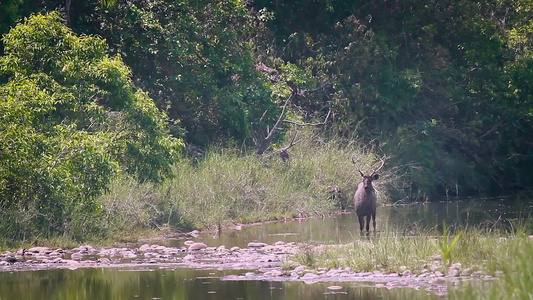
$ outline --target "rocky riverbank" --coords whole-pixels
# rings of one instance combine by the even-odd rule
[[[53,249],[46,247],[37,247],[20,250],[14,253],[8,251],[0,254],[0,271],[28,271],[61,268],[73,269],[84,268],[154,266],[225,270],[243,270],[242,274],[222,277],[222,280],[302,281],[309,283],[320,282],[363,282],[377,287],[392,288],[405,288],[424,289],[439,294],[446,293],[449,286],[457,285],[460,281],[475,279],[492,280],[493,277],[481,272],[475,272],[458,264],[453,265],[445,272],[441,271],[439,255],[434,257],[434,261],[423,266],[422,270],[409,270],[401,267],[401,273],[389,273],[379,270],[371,272],[356,272],[348,268],[324,269],[309,269],[290,260],[290,256],[298,253],[302,247],[309,249],[309,245],[280,242],[269,244],[257,242],[249,243],[246,248],[220,246],[212,248],[202,242],[186,241],[183,247],[170,247],[154,244],[145,244],[138,247],[104,248],[97,248],[87,245],[71,249]]]

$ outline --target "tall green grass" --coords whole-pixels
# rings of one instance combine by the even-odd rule
[[[517,238],[508,238],[500,242],[506,246],[498,247],[489,255],[485,255],[486,264],[490,270],[496,269],[503,272],[503,276],[492,282],[467,282],[461,287],[450,291],[450,299],[533,299],[533,239],[525,237]],[[490,252],[485,249],[484,252]]]
[[[351,200],[361,177],[350,160],[352,156],[359,158],[360,167],[369,172],[378,159],[372,153],[362,153],[358,144],[354,142],[346,142],[336,138],[327,139],[310,131],[300,132],[301,139],[292,149],[289,162],[284,162],[275,154],[260,156],[253,154],[244,154],[235,149],[210,150],[203,159],[198,160],[186,158],[173,166],[174,177],[159,185],[149,184],[138,184],[127,178],[120,178],[112,184],[110,192],[100,198],[103,210],[101,227],[108,232],[126,232],[141,228],[169,228],[175,230],[212,229],[237,223],[244,223],[287,218],[325,215],[339,208],[353,205]],[[375,183],[379,192],[381,185],[393,179],[385,174],[381,179]],[[380,201],[385,201],[387,195],[381,194]]]
[[[362,236],[349,244],[337,246],[308,247],[302,250],[294,259],[303,264],[318,268],[323,267],[328,268],[349,267],[356,271],[365,271],[382,270],[386,272],[398,272],[406,268],[416,273],[421,273],[424,269],[446,271],[451,263],[460,263],[463,269],[468,268],[494,275],[502,271],[512,277],[525,266],[530,266],[530,262],[524,263],[524,260],[533,258],[533,240],[521,231],[509,232],[471,227],[461,230],[459,234],[455,234],[455,245],[443,250],[442,243],[448,239],[436,229],[430,229],[422,230],[419,235],[409,236],[393,231],[384,232],[375,236]],[[437,254],[443,259],[446,252],[451,260],[434,260]],[[527,273],[524,278],[530,278],[532,273]]]

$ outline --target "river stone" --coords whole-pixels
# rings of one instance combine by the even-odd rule
[[[230,249],[231,253],[232,252],[238,251],[242,248],[235,246],[231,248]]]
[[[187,234],[193,237],[196,237],[200,235],[200,231],[196,230],[194,230],[190,232]]]
[[[158,245],[154,248],[152,248],[156,251],[165,251],[167,247],[160,245]]]
[[[127,251],[123,252],[122,256],[127,259],[132,259],[137,257],[137,255],[130,251]]]
[[[191,240],[188,240],[184,242],[185,247],[186,246],[190,246],[190,245],[195,243],[195,242]]]
[[[80,265],[80,262],[70,259],[63,259],[62,262],[67,264],[68,265],[76,266]]]
[[[403,277],[404,276],[412,276],[413,274],[414,273],[410,270],[406,270],[401,273]]]
[[[446,283],[446,279],[442,277],[438,277],[436,278],[435,278],[429,281],[430,284],[435,285],[442,285]]]
[[[435,271],[434,274],[435,277],[442,277],[445,275],[443,273],[439,271]]]
[[[327,289],[332,290],[339,290],[343,288],[342,286],[332,285],[333,286],[328,286]]]
[[[461,276],[470,276],[473,272],[470,268],[466,268],[468,269],[464,269],[461,273]]]
[[[268,246],[268,244],[259,242],[250,242],[249,244],[248,242],[248,247],[251,248],[261,248],[267,246]]]
[[[27,248],[27,252],[38,253],[50,253],[53,251],[48,247],[33,247],[28,249]]]
[[[111,263],[111,260],[108,258],[102,257],[104,258],[100,258],[96,261],[100,263],[107,264]]]
[[[190,261],[195,260],[195,256],[193,255],[189,255],[191,254],[187,255],[182,259],[185,261]]]
[[[61,257],[57,257],[57,258],[50,259],[49,261],[52,263],[62,263],[62,261],[63,261]]]
[[[84,255],[78,252],[74,253],[71,256],[72,260],[78,260],[78,261],[82,259]]]
[[[151,249],[151,245],[147,244],[143,244],[143,245],[139,247],[139,251],[144,252],[149,252]]]
[[[301,277],[301,278],[305,280],[308,279],[314,279],[318,277],[319,275],[312,273],[307,273],[305,274]]]
[[[470,275],[473,277],[480,277],[485,275],[485,273],[481,271],[478,271],[474,272]]]
[[[447,276],[451,277],[455,277],[459,276],[460,273],[458,269],[453,267],[448,269]]]
[[[442,260],[442,256],[440,255],[434,255],[433,258],[434,261],[438,261]]]
[[[197,242],[199,243],[194,243],[190,244],[188,249],[191,250],[196,251],[194,250],[199,250],[207,248],[207,245],[203,243]]]

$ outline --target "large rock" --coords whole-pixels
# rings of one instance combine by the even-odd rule
[[[268,244],[259,242],[250,242],[249,244],[248,242],[248,247],[251,248],[261,248],[267,246],[268,246]]]
[[[188,249],[194,251],[203,249],[207,248],[207,245],[203,243],[199,242],[198,243],[194,243],[190,244]]]
[[[28,249],[27,248],[27,252],[36,253],[45,253],[47,254],[52,252],[52,250],[48,247],[33,247]]]

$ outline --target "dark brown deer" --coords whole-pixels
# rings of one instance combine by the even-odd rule
[[[372,218],[373,229],[375,233],[376,229],[376,221],[375,219],[376,215],[377,201],[376,192],[372,184],[373,181],[379,179],[379,173],[384,166],[385,160],[381,158],[381,165],[369,175],[365,175],[357,166],[356,162],[352,156],[352,161],[355,165],[360,174],[363,178],[363,181],[359,184],[354,196],[354,201],[355,209],[358,219],[360,227],[360,231],[362,232],[365,224],[365,220],[364,218],[366,215],[366,231],[369,232],[369,227],[370,221]]]

